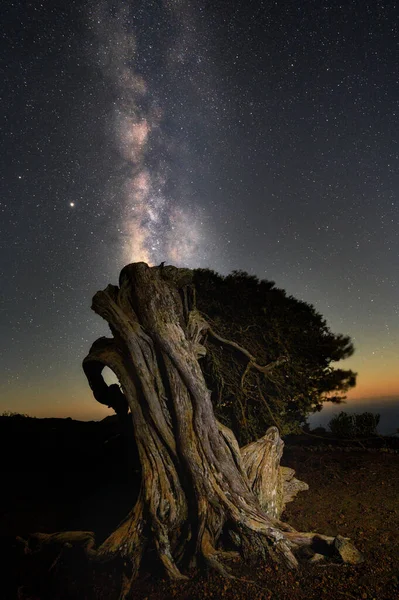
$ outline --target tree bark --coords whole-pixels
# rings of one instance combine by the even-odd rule
[[[291,569],[298,565],[293,551],[302,545],[310,546],[316,538],[331,546],[335,540],[314,534],[302,534],[279,520],[285,504],[307,485],[295,479],[293,470],[280,466],[283,444],[276,427],[271,427],[264,437],[240,450],[232,431],[216,420],[199,361],[206,351],[203,341],[209,327],[205,319],[195,310],[190,271],[171,267],[149,267],[144,263],[134,263],[121,270],[119,287],[110,286],[94,295],[92,308],[109,323],[113,338],[101,338],[95,342],[82,365],[96,399],[124,415],[130,410],[142,470],[140,495],[129,515],[96,551],[91,541],[88,547],[92,559],[103,560],[116,556],[123,560],[126,569],[120,597],[126,597],[145,553],[155,550],[168,576],[174,579],[185,579],[183,571],[187,566],[205,564],[230,577],[226,561],[232,546],[244,559],[259,558],[281,562]],[[122,391],[105,384],[100,371],[107,365],[118,377]],[[262,367],[250,356],[251,363],[262,372]]]

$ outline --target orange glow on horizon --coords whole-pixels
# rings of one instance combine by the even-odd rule
[[[62,374],[57,374],[53,380],[38,378],[27,385],[22,382],[17,382],[12,388],[0,383],[0,391],[1,403],[0,414],[4,411],[8,411],[26,414],[40,418],[52,417],[59,418],[65,418],[70,417],[77,420],[100,420],[115,413],[111,409],[98,403],[94,398],[82,372],[77,378],[71,379]],[[347,393],[347,403],[357,403],[363,400],[369,402],[384,403],[399,402],[399,378],[397,374],[397,357],[392,355],[383,360],[375,357],[360,354],[348,360],[334,365],[339,368],[350,369],[358,373],[357,384],[355,388]],[[108,380],[105,373],[107,383],[113,382]]]

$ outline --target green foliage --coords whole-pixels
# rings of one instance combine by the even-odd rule
[[[246,370],[248,359],[231,347],[218,343],[209,335],[206,344],[209,353],[201,363],[209,387],[213,392],[213,403],[218,418],[232,428],[241,445],[262,436],[270,425],[277,425],[282,434],[298,431],[308,414],[320,410],[325,401],[340,403],[345,397],[345,392],[356,384],[356,374],[351,371],[334,368],[332,364],[352,355],[354,350],[349,336],[331,333],[325,321],[312,305],[289,296],[272,282],[259,279],[242,271],[236,271],[224,278],[213,271],[201,269],[194,272],[194,281],[197,292],[197,307],[206,317],[218,334],[235,342],[249,351],[262,366],[284,356],[289,360],[266,375],[253,369]]]
[[[333,434],[338,437],[343,438],[348,438],[350,439],[356,437],[355,430],[355,425],[354,416],[342,411],[331,419],[328,425],[328,427]]]
[[[375,414],[368,412],[363,413],[354,415],[355,419],[355,426],[356,434],[360,436],[377,435],[377,429],[380,419],[380,414]]]
[[[0,414],[0,417],[17,418],[22,419],[31,418],[35,418],[28,415],[10,411],[2,411],[4,412]]]
[[[321,426],[319,426],[312,430],[311,429],[311,434],[314,435],[320,436],[324,436],[327,432],[325,428]]]
[[[377,429],[380,419],[380,415],[367,412],[349,415],[348,413],[342,411],[331,419],[328,426],[331,432],[338,437],[351,439],[361,437],[377,435]]]

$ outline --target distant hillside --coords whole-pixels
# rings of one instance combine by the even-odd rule
[[[393,435],[399,428],[399,397],[391,396],[389,397],[373,398],[361,400],[351,400],[339,405],[325,404],[321,412],[311,415],[308,419],[311,428],[315,428],[320,425],[326,427],[333,416],[344,410],[348,414],[370,412],[374,414],[379,413],[381,417],[378,428],[379,435]]]
[[[115,446],[115,441],[121,433],[120,426],[116,416],[109,416],[101,421],[94,421],[86,422],[74,420],[70,418],[33,418],[20,415],[13,416],[0,416],[0,449],[3,460],[3,469],[10,470],[27,470],[32,468],[42,470],[49,469],[52,465],[55,469],[62,468],[68,470],[86,468],[95,461],[102,461],[109,450],[107,446],[107,440],[111,440],[111,446]]]

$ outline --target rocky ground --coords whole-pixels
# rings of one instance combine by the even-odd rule
[[[360,443],[342,444],[328,438],[287,438],[282,463],[295,469],[299,478],[307,482],[311,488],[288,506],[283,518],[299,530],[320,532],[334,536],[338,534],[349,537],[364,554],[365,562],[356,566],[344,565],[335,560],[310,565],[303,563],[297,572],[288,572],[273,565],[233,566],[237,580],[226,580],[213,573],[191,573],[192,579],[185,583],[171,583],[144,570],[134,587],[132,597],[136,600],[181,600],[209,598],[297,600],[327,598],[332,600],[353,599],[396,600],[399,596],[399,440],[378,438]],[[75,421],[54,419],[38,420],[0,417],[0,448],[2,459],[2,494],[0,500],[0,546],[3,556],[2,598],[39,600],[62,598],[99,600],[116,598],[118,574],[103,568],[93,571],[78,557],[54,578],[48,572],[48,563],[30,558],[18,559],[17,535],[24,537],[33,531],[50,532],[74,529],[93,530],[99,543],[113,529],[131,506],[137,491],[137,481],[127,475],[135,470],[134,455],[118,433],[118,424],[111,418],[99,423],[80,423]]]

